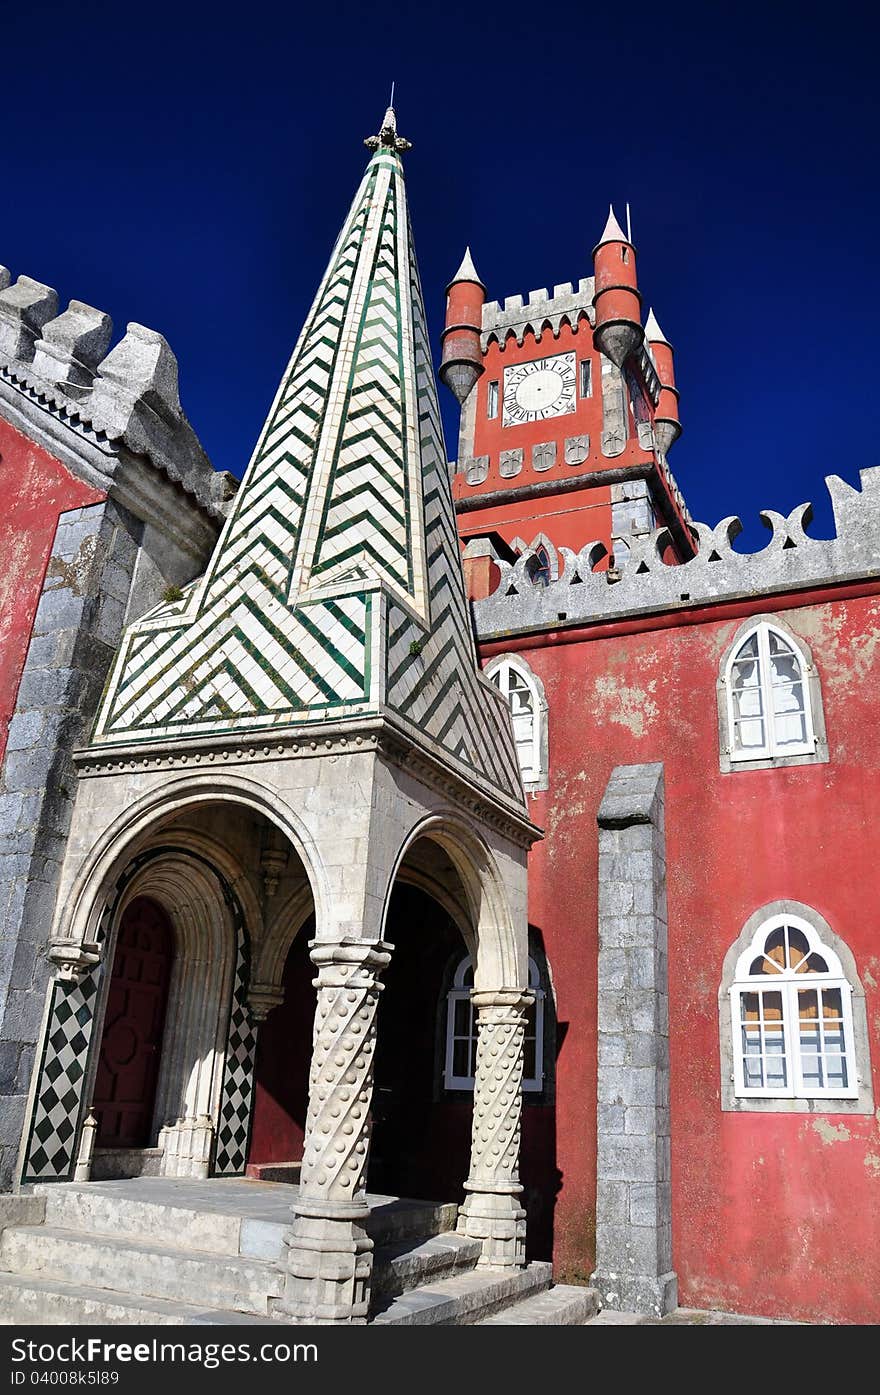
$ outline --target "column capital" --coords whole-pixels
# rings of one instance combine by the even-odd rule
[[[526,988],[502,988],[490,990],[474,990],[471,995],[471,1001],[479,1013],[488,1013],[492,1009],[507,1009],[514,1013],[523,1012],[531,1005],[535,997],[534,989]]]
[[[313,940],[309,942],[310,957],[318,970],[319,976],[315,983],[328,986],[337,981],[344,982],[354,975],[363,983],[377,980],[390,961],[393,945],[382,941],[371,941],[346,938],[338,941]]]
[[[253,1021],[257,1023],[263,1023],[271,1011],[276,1007],[282,1004],[285,996],[283,987],[257,983],[252,985],[248,993],[248,1005]]]
[[[68,980],[79,980],[102,959],[102,946],[95,942],[76,942],[69,940],[57,940],[50,943],[47,952],[47,958],[55,966],[57,978]]]

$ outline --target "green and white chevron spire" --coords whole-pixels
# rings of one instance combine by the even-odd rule
[[[420,283],[414,254],[400,155],[410,144],[397,134],[394,111],[389,107],[379,135],[367,140],[373,152],[209,566],[180,601],[160,605],[126,632],[98,717],[94,744],[149,742],[310,723],[391,711],[427,743],[517,801],[522,791],[508,715],[499,693],[479,675],[466,599]]]

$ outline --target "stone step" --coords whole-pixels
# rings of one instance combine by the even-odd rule
[[[200,1208],[197,1202],[192,1206],[165,1203],[127,1194],[122,1189],[127,1182],[82,1185],[40,1184],[34,1188],[35,1194],[44,1198],[46,1203],[46,1225],[70,1231],[83,1231],[89,1234],[123,1236],[148,1240],[158,1245],[166,1243],[215,1254],[237,1255],[241,1253],[242,1217],[237,1214]]]
[[[371,1319],[375,1325],[474,1325],[506,1305],[526,1298],[547,1289],[551,1281],[551,1264],[534,1261],[523,1269],[509,1270],[481,1268],[436,1281],[387,1300]]]
[[[246,1176],[255,1180],[284,1183],[295,1185],[299,1184],[301,1169],[301,1160],[275,1163],[249,1164],[246,1169]]]
[[[422,1240],[454,1231],[457,1223],[459,1207],[457,1202],[442,1203],[431,1201],[403,1198],[389,1198],[384,1201],[377,1198],[371,1201],[371,1209],[366,1229],[376,1246],[389,1246],[408,1240]]]
[[[481,1241],[450,1232],[418,1242],[404,1241],[396,1245],[377,1248],[375,1252],[372,1283],[373,1306],[386,1299],[414,1289],[425,1283],[432,1283],[475,1268],[481,1253]]]
[[[199,1252],[148,1242],[128,1236],[91,1235],[47,1225],[6,1228],[0,1239],[0,1268],[21,1276],[37,1276],[100,1289],[247,1312],[267,1317],[270,1301],[282,1292],[282,1274],[272,1262],[229,1255]]]
[[[145,1239],[156,1244],[185,1245],[192,1250],[269,1260],[280,1257],[284,1234],[291,1224],[290,1205],[297,1191],[292,1187],[255,1181],[206,1182],[140,1178],[101,1183],[39,1184],[33,1193],[46,1201],[46,1224],[74,1231]],[[370,1195],[370,1215],[366,1227],[376,1246],[394,1245],[409,1239],[421,1240],[456,1228],[458,1204]]]
[[[600,1298],[597,1290],[588,1287],[569,1285],[556,1285],[544,1291],[517,1302],[481,1320],[480,1325],[581,1325],[595,1317],[599,1310]]]
[[[218,1308],[208,1309],[200,1305],[119,1293],[91,1286],[68,1283],[58,1279],[43,1279],[33,1275],[21,1276],[0,1272],[0,1325],[235,1325],[267,1326],[267,1317]]]

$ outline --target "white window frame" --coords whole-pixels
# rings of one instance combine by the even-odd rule
[[[513,731],[521,777],[526,790],[546,789],[548,782],[547,726],[547,705],[543,690],[536,676],[518,656],[502,655],[492,660],[485,670],[485,675],[502,695],[510,711],[510,674],[514,673],[525,685],[531,698],[531,728],[527,746],[528,760],[524,762],[519,746],[526,747],[526,740],[519,735],[525,724],[523,720],[525,714],[511,715]]]
[[[498,417],[499,401],[499,380],[493,380],[488,383],[487,390],[487,419],[494,419]]]
[[[799,647],[789,633],[768,621],[761,621],[736,637],[724,667],[729,741],[729,760],[733,763],[815,754],[817,744],[812,707],[812,695],[809,668]],[[769,642],[771,633],[776,635],[793,655],[799,669],[804,708],[805,741],[796,743],[780,743],[776,740],[771,660]],[[738,730],[734,702],[734,666],[742,650],[753,636],[758,636],[758,687],[761,697],[763,726],[765,739],[763,745],[746,747],[738,745]]]
[[[860,1092],[853,1026],[852,1001],[853,989],[834,950],[824,942],[811,924],[799,916],[788,913],[769,918],[758,927],[749,945],[739,956],[729,992],[733,1054],[734,1096],[747,1099],[858,1099]],[[804,1082],[799,1047],[798,991],[831,989],[840,991],[847,1086],[818,1087]],[[786,1064],[786,1086],[746,1086],[740,1005],[743,995],[770,992],[780,995],[782,1007],[783,1056]],[[808,943],[808,954],[818,953],[828,965],[827,973],[797,973],[794,967],[771,974],[750,974],[751,963],[763,954],[768,938],[775,930],[790,927],[802,932]],[[821,1039],[823,1018],[820,1012],[817,1022]]]
[[[475,1083],[474,1075],[456,1075],[453,1070],[455,1041],[468,1039],[469,1043],[469,1060],[473,1066],[476,1054],[477,1030],[474,1009],[471,1001],[473,988],[465,983],[468,972],[472,970],[472,959],[467,954],[456,969],[452,986],[447,996],[444,1086],[446,1090],[462,1090],[473,1091]],[[541,986],[540,975],[536,962],[529,956],[528,963],[529,985],[535,997],[535,1075],[522,1080],[522,1092],[541,1092],[544,1088],[543,1051],[544,1023],[544,991]],[[470,1005],[468,1038],[455,1033],[455,1019],[456,1003],[467,1000]]]

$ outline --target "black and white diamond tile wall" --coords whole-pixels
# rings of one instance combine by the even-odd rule
[[[26,1182],[70,1180],[75,1169],[77,1129],[82,1097],[82,1089],[94,1019],[94,1009],[102,967],[96,966],[80,982],[56,980],[53,985],[44,1049],[22,1180]]]
[[[213,1174],[223,1176],[241,1175],[245,1171],[254,1088],[254,1073],[257,1035],[250,1019],[247,1001],[250,971],[247,938],[243,928],[239,927],[235,979],[233,989],[228,1041],[217,1133]]]

